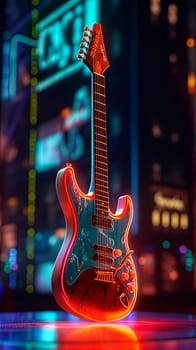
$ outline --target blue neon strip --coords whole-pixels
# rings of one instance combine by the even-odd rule
[[[93,24],[98,22],[99,20],[99,0],[86,0],[84,5],[85,7],[85,17],[84,22],[85,20],[85,25],[90,26],[90,28]]]
[[[16,94],[16,90],[17,72],[17,60],[18,54],[17,50],[18,48],[18,44],[21,43],[31,47],[36,47],[37,43],[37,41],[33,39],[27,37],[21,34],[17,34],[13,36],[10,42],[10,70],[9,89],[9,95],[12,99]]]
[[[76,62],[74,63],[63,70],[62,70],[51,76],[39,82],[38,83],[36,87],[36,91],[39,92],[51,86],[66,77],[69,76],[82,68],[80,62]]]
[[[139,150],[138,127],[138,53],[137,55],[138,50],[137,15],[137,0],[133,0],[130,4],[131,4],[130,13],[131,18],[130,19],[131,26],[130,30],[131,36],[130,41],[131,39],[131,60],[130,62],[131,66],[130,73],[131,71],[130,82],[130,107],[131,119],[130,142],[130,162],[131,170],[130,168],[131,180],[131,195],[133,202],[133,213],[132,232],[136,234],[139,230],[139,153],[138,148]]]

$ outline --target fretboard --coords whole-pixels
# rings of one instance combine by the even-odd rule
[[[93,82],[94,100],[93,98],[94,106],[94,154],[94,177],[95,185],[96,207],[96,214],[101,215],[108,216],[109,202],[108,179],[108,169],[107,146],[107,140],[106,117],[106,108],[105,85],[105,77],[102,75],[94,73],[93,78]]]

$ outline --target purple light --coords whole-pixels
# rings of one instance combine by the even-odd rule
[[[185,245],[181,245],[179,248],[179,250],[181,254],[185,254],[187,251],[187,247]]]

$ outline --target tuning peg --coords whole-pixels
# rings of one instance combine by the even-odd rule
[[[87,48],[82,42],[80,45],[81,50],[82,49],[87,49]]]
[[[84,29],[84,31],[88,31],[88,32],[92,33],[92,30],[87,26],[85,26]]]
[[[83,37],[89,37],[90,35],[86,32],[84,32],[83,35]]]
[[[86,32],[83,33],[83,38],[90,40],[92,38],[92,34],[90,32],[90,34]]]
[[[77,57],[78,59],[79,60],[83,60],[83,56],[80,54],[79,53]]]
[[[89,43],[88,39],[87,41],[85,37],[84,39],[84,35],[81,41],[87,43],[88,44]]]
[[[80,49],[78,53],[78,57],[77,55],[78,59],[83,60],[86,58],[86,54],[83,49]]]

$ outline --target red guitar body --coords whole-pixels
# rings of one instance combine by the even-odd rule
[[[129,314],[135,304],[137,293],[137,282],[136,273],[132,256],[133,252],[129,246],[129,233],[131,225],[133,212],[131,198],[127,195],[119,198],[115,214],[110,211],[109,204],[108,177],[107,152],[106,114],[105,105],[105,78],[102,73],[109,66],[104,48],[102,33],[100,24],[94,24],[92,32],[88,28],[82,40],[79,56],[93,72],[93,94],[92,139],[92,167],[90,188],[87,194],[83,193],[77,183],[74,171],[70,164],[58,172],[56,183],[58,197],[65,217],[66,225],[65,237],[60,251],[55,262],[52,280],[53,293],[59,305],[65,310],[77,316],[88,320],[99,321],[110,321],[117,320]],[[89,35],[88,47],[85,46]]]
[[[63,212],[66,218],[66,233],[64,241],[55,264],[52,283],[54,295],[61,307],[77,316],[91,320],[102,321],[108,321],[120,319],[128,314],[133,307],[136,297],[136,276],[131,254],[134,253],[128,249],[128,235],[132,218],[132,204],[129,196],[124,196],[119,198],[117,209],[115,214],[110,213],[110,217],[113,222],[113,226],[112,230],[105,230],[103,238],[101,230],[98,240],[102,242],[102,246],[108,247],[108,253],[105,252],[105,260],[111,258],[110,265],[104,260],[101,268],[93,257],[98,250],[94,248],[97,238],[97,228],[92,226],[90,220],[90,214],[94,205],[95,197],[94,193],[84,194],[79,188],[76,181],[73,168],[69,165],[58,173],[57,180],[57,191]]]

